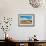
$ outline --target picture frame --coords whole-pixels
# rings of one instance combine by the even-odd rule
[[[19,14],[18,17],[18,26],[27,27],[31,27],[35,26],[35,14]]]

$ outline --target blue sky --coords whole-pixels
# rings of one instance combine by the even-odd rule
[[[32,19],[32,16],[20,16],[21,19],[28,20]]]

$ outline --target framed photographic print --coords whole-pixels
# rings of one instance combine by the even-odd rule
[[[19,14],[18,17],[18,25],[20,26],[24,26],[22,27],[27,26],[25,27],[31,26],[31,27],[35,25],[35,15],[33,14]]]

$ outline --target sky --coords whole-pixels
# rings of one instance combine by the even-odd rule
[[[32,16],[20,16],[21,20],[31,20],[32,18]]]

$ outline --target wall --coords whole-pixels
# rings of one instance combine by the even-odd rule
[[[45,25],[46,21],[45,23],[45,18],[46,12],[45,14],[46,10],[46,5],[45,7],[43,3],[43,7],[37,8],[35,8],[31,7],[28,0],[0,0],[0,15],[1,17],[0,18],[5,16],[8,17],[12,17],[13,19],[12,25],[10,31],[7,32],[11,35],[13,36],[10,36],[17,40],[28,40],[30,36],[31,37],[35,34],[36,34],[38,39],[41,40],[46,40],[45,36],[46,32],[45,34],[46,30],[45,32],[46,28],[45,29],[46,26]],[[33,27],[18,27],[18,14],[35,14],[35,26]],[[0,36],[0,40],[1,39],[4,37]],[[5,34],[1,31],[0,35],[1,34],[2,35],[1,33]]]

